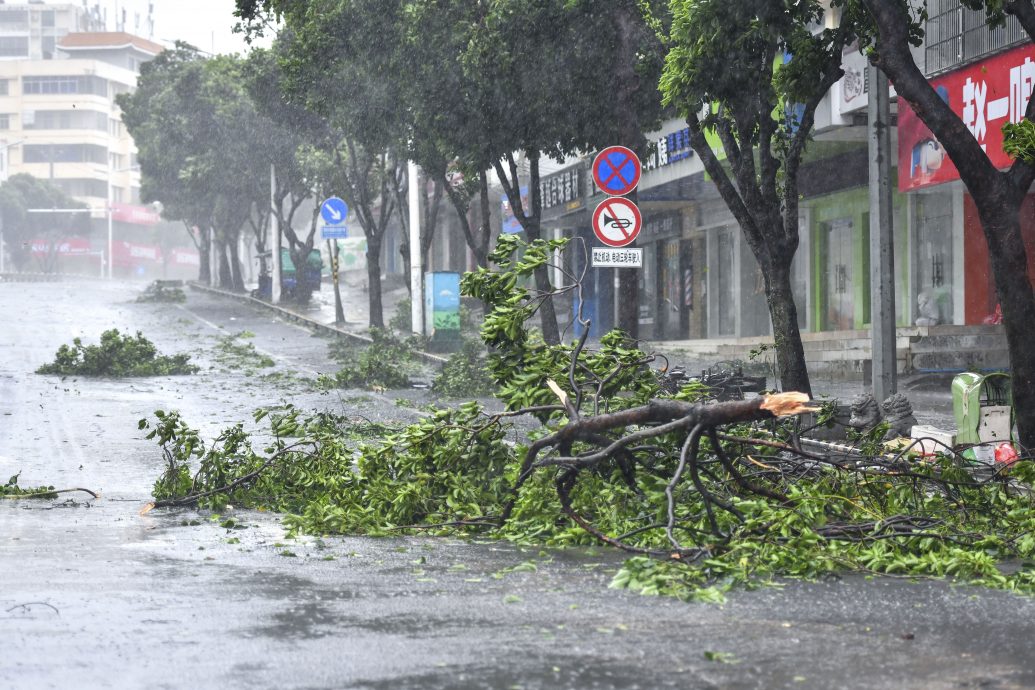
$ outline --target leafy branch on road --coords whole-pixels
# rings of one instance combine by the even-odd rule
[[[135,336],[122,335],[116,328],[102,332],[99,345],[84,345],[79,337],[74,338],[71,346],[62,344],[57,351],[53,362],[39,367],[35,373],[63,375],[125,377],[157,376],[195,374],[199,368],[189,362],[189,355],[179,354],[168,356],[159,354],[155,345],[138,331]]]
[[[19,481],[20,472],[10,477],[6,484],[0,485],[0,499],[47,499],[56,498],[59,494],[77,492],[84,492],[98,499],[98,494],[88,489],[80,488],[57,489],[53,486],[42,486],[30,488],[23,488],[19,486]]]
[[[359,440],[354,421],[327,413],[303,414],[295,409],[256,413],[270,424],[268,439],[259,444],[239,425],[226,429],[210,447],[174,413],[160,413],[157,423],[140,420],[166,452],[168,470],[155,486],[156,505],[194,505],[217,509],[226,504],[283,511],[290,530],[316,534],[485,533],[519,542],[560,546],[605,543],[635,554],[614,578],[613,587],[719,602],[728,588],[788,577],[815,578],[850,571],[917,577],[945,577],[1025,593],[1035,593],[1035,491],[1035,465],[1026,458],[1000,470],[971,465],[951,451],[920,460],[905,449],[891,454],[870,436],[842,454],[805,451],[797,415],[807,410],[802,394],[789,393],[725,402],[710,401],[708,389],[692,384],[664,394],[650,365],[655,359],[617,332],[605,337],[598,349],[588,347],[585,340],[548,346],[528,325],[540,296],[526,288],[525,278],[550,258],[554,245],[505,238],[493,258],[499,268],[466,275],[463,290],[495,307],[482,324],[482,337],[491,348],[488,366],[506,411],[488,414],[474,402],[436,411],[414,424]],[[519,420],[537,419],[539,427],[519,434]]]
[[[275,362],[269,355],[259,352],[250,340],[256,335],[249,331],[241,331],[218,337],[216,348],[216,361],[229,369],[243,369],[250,373],[254,373],[254,369],[274,367]]]

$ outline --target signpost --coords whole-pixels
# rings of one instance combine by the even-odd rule
[[[348,204],[339,197],[333,196],[326,199],[321,205],[320,214],[325,223],[321,228],[321,237],[327,241],[329,250],[331,254],[331,268],[335,299],[335,323],[345,323],[344,315],[340,292],[338,270],[339,265],[338,258],[339,249],[337,239],[348,239],[347,219],[348,215]]]
[[[348,215],[348,206],[346,202],[338,197],[332,196],[325,200],[320,206],[320,214],[325,224],[321,228],[321,237],[326,240],[348,239],[348,229],[346,224]]]
[[[632,202],[622,197],[610,197],[601,202],[595,209],[592,220],[593,229],[597,238],[606,245],[613,247],[623,247],[633,242],[639,233],[642,226],[642,217],[638,207]]]

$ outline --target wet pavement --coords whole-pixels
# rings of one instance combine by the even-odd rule
[[[333,371],[324,340],[269,314],[213,295],[190,292],[186,305],[134,304],[143,284],[84,282],[0,283],[0,482],[19,471],[22,486],[86,487],[102,493],[98,500],[0,501],[0,688],[775,688],[1015,688],[1035,686],[1035,661],[1028,642],[1035,633],[1035,600],[938,582],[856,577],[734,593],[725,605],[689,604],[606,588],[623,557],[607,549],[543,551],[487,541],[438,539],[286,538],[276,515],[230,510],[245,529],[229,529],[194,511],[156,511],[138,515],[163,464],[158,449],[137,430],[137,420],[159,408],[176,409],[206,434],[249,417],[255,406],[289,402],[308,408],[332,408],[371,419],[411,420],[417,413],[375,393],[320,394],[291,378]],[[197,376],[115,381],[36,376],[32,371],[77,334],[92,341],[108,327],[141,331],[164,352],[190,352],[204,370]],[[216,337],[245,330],[255,333],[250,342],[277,362],[272,369],[252,371],[216,359]],[[504,572],[531,561],[535,572]]]

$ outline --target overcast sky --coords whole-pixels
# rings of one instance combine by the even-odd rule
[[[161,42],[177,39],[184,40],[205,51],[220,53],[244,52],[247,48],[242,36],[233,33],[232,28],[235,22],[233,14],[235,0],[155,0],[155,37]]]
[[[183,40],[207,52],[221,53],[246,52],[247,46],[242,36],[233,33],[232,28],[236,21],[233,13],[235,6],[234,0],[86,0],[86,5],[91,8],[98,6],[107,20],[108,30],[115,30],[118,19],[124,16],[126,21],[125,30],[165,45],[171,45],[174,40]],[[154,36],[149,36],[146,21],[149,1],[154,3]],[[82,0],[47,0],[47,4],[81,4]],[[265,39],[259,45],[268,45],[270,39]],[[7,0],[11,2],[24,2],[24,0]]]

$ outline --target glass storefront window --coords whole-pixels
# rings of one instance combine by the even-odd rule
[[[953,273],[953,196],[951,191],[916,194],[914,215],[915,261],[914,324],[927,326],[952,322],[954,312],[952,279]]]

